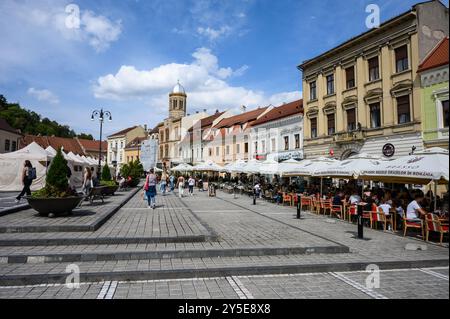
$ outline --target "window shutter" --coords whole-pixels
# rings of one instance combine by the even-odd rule
[[[395,50],[396,61],[406,59],[407,57],[407,47],[406,45],[396,49]]]

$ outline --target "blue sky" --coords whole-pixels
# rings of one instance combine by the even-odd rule
[[[373,3],[380,6],[382,22],[408,10],[418,1],[404,0],[327,0],[318,1],[298,0],[121,0],[74,1],[54,0],[0,0],[0,38],[2,42],[0,53],[0,94],[31,109],[80,131],[98,135],[98,124],[90,122],[90,115],[93,109],[102,107],[112,112],[114,121],[106,125],[106,134],[138,123],[153,127],[167,115],[168,94],[179,78],[188,95],[188,112],[193,113],[198,110],[234,109],[240,106],[277,105],[301,97],[301,78],[296,66],[305,60],[313,57],[366,30],[366,5]],[[65,11],[68,4],[75,4],[79,10],[79,24]]]

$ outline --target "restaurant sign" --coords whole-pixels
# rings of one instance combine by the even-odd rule
[[[385,157],[390,157],[394,156],[395,152],[395,148],[393,144],[389,143],[387,144],[385,144],[382,149],[382,152]]]
[[[303,158],[303,152],[299,151],[291,151],[293,152],[288,152],[278,153],[274,154],[274,160],[277,161],[283,161],[291,159],[300,160],[304,159]]]

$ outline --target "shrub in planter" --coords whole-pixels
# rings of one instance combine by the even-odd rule
[[[139,160],[134,161],[127,164],[123,165],[120,171],[121,175],[126,178],[131,177],[131,181],[128,186],[133,186],[131,187],[137,186],[140,180],[143,176],[144,174],[144,170],[142,165]]]
[[[111,178],[111,173],[108,165],[106,164],[105,164],[102,169],[101,180],[104,181],[111,181],[112,177]]]
[[[52,216],[54,215],[72,211],[79,203],[83,197],[77,195],[77,193],[69,187],[67,175],[67,162],[64,158],[60,149],[58,149],[57,153],[50,165],[46,178],[46,182],[45,187],[38,191],[34,192],[31,196],[27,198],[30,205],[41,214]]]

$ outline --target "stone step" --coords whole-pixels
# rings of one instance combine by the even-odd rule
[[[228,257],[251,256],[295,255],[304,254],[330,254],[349,253],[349,248],[342,246],[304,247],[264,247],[230,248],[225,249],[221,248],[211,248],[199,247],[196,249],[178,249],[166,250],[162,249],[156,250],[152,247],[142,250],[118,248],[109,251],[100,247],[96,246],[95,249],[79,251],[62,251],[54,253],[44,252],[13,253],[6,255],[0,254],[0,264],[5,263],[11,264],[16,263],[24,264],[27,263],[47,263],[70,262],[99,261],[136,260],[161,259],[189,258]]]
[[[397,269],[448,266],[448,259],[400,260],[387,260],[379,261],[355,254],[317,254],[313,255],[291,255],[228,257],[146,260],[107,261],[68,263],[32,264],[6,264],[0,267],[0,286],[38,285],[42,284],[65,283],[67,278],[72,278],[74,269],[79,266],[79,282],[97,282],[113,280],[128,281],[170,279],[217,277],[248,275],[265,275],[303,273],[355,271],[365,270],[368,265],[375,264],[381,269]]]

